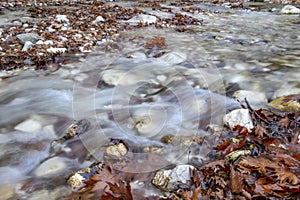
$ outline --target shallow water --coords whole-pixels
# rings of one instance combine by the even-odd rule
[[[232,99],[227,88],[233,85],[240,89],[264,93],[269,101],[278,90],[299,89],[300,55],[300,20],[298,15],[281,15],[276,12],[270,12],[243,10],[235,10],[203,4],[198,4],[200,8],[216,11],[209,14],[189,14],[203,20],[203,25],[187,27],[187,32],[180,33],[170,29],[157,29],[148,28],[120,33],[118,44],[121,50],[113,52],[97,51],[83,62],[65,65],[54,73],[26,71],[0,81],[0,108],[0,141],[1,145],[0,162],[1,192],[12,199],[40,199],[45,196],[54,199],[69,193],[64,178],[72,171],[88,165],[93,161],[78,160],[69,155],[60,154],[52,162],[39,163],[49,156],[50,142],[62,136],[67,128],[74,120],[87,119],[91,124],[88,131],[80,136],[83,145],[72,146],[76,158],[84,146],[95,159],[101,160],[105,146],[111,138],[123,139],[136,148],[140,148],[152,146],[165,147],[160,141],[161,137],[168,134],[179,136],[203,135],[210,134],[205,130],[208,124],[222,124],[222,118],[227,110],[239,107],[238,102]],[[168,47],[163,50],[149,51],[143,47],[146,41],[156,36],[165,37]],[[166,151],[166,160],[173,163],[187,162],[186,149],[170,149]],[[200,150],[199,159],[205,159],[210,147],[208,144]],[[257,106],[267,107],[266,102],[259,102]],[[147,170],[154,170],[162,166],[158,164]],[[152,57],[158,53],[163,55],[157,58]],[[144,160],[138,155],[137,161]],[[51,174],[52,164],[55,171]],[[134,166],[132,170],[136,170],[139,166]],[[60,166],[53,164],[58,162]]]

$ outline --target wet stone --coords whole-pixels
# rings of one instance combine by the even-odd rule
[[[249,113],[248,109],[238,109],[230,112],[223,117],[223,121],[225,125],[227,125],[230,129],[234,129],[235,126],[239,125],[248,129],[248,131],[252,131],[250,130],[254,127],[253,124],[252,120]]]
[[[191,179],[191,172],[196,169],[193,166],[189,165],[179,165],[173,169],[167,170],[162,169],[158,171],[157,171],[151,183],[160,189],[166,191],[174,191],[178,189],[180,185],[184,184],[188,184]]]
[[[101,162],[93,164],[87,168],[81,169],[70,174],[67,178],[67,182],[70,187],[75,191],[76,191],[84,187],[85,185],[85,181],[89,180],[95,173],[97,171],[103,168],[104,164]]]
[[[119,159],[126,155],[128,151],[127,147],[122,143],[117,144],[112,146],[107,147],[105,153],[105,157],[108,159]]]
[[[26,132],[35,132],[39,131],[42,127],[42,126],[38,121],[31,119],[27,119],[29,120],[24,121],[16,126],[15,129],[16,130]]]

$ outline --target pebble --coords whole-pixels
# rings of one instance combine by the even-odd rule
[[[189,165],[179,165],[173,169],[169,170],[166,170],[162,169],[156,172],[156,173],[152,181],[153,184],[157,187],[162,190],[169,191],[174,191],[178,189],[180,185],[184,185],[188,184],[191,179],[191,175],[190,172],[195,169],[193,166]]]
[[[40,130],[41,130],[42,126],[38,121],[32,119],[28,119],[28,120],[22,122],[16,126],[15,125],[15,130],[21,131],[24,132],[36,132]]]
[[[102,16],[98,16],[93,22],[94,23],[104,22],[105,21],[103,17]]]
[[[22,51],[26,51],[34,44],[32,42],[28,41],[26,41],[22,49]]]
[[[244,103],[246,98],[248,102],[252,105],[266,104],[267,102],[267,98],[265,94],[261,92],[254,91],[248,90],[239,90],[233,93],[232,97]]]
[[[65,48],[55,48],[51,47],[47,49],[47,52],[52,53],[56,53],[60,52],[64,53],[68,50]]]
[[[155,23],[157,21],[157,17],[150,15],[141,14],[136,16],[135,16],[128,20],[129,23],[134,24],[143,23],[143,24],[147,23],[148,24]]]
[[[280,12],[282,14],[300,14],[300,9],[294,6],[290,5],[285,5],[287,6],[284,6]]]
[[[37,34],[33,33],[25,33],[21,34],[17,34],[19,35],[15,36],[19,39],[20,43],[24,45],[26,41],[32,42],[33,44],[37,42],[40,38],[41,37]]]
[[[56,18],[55,18],[57,22],[61,22],[60,23],[64,22],[69,23],[69,18],[68,20],[67,15],[56,15]]]
[[[230,112],[223,117],[223,121],[225,125],[226,125],[231,129],[232,129],[237,125],[243,126],[243,127],[247,128],[249,132],[250,132],[252,128],[254,128],[252,120],[249,114],[249,113],[248,109],[237,109]]]

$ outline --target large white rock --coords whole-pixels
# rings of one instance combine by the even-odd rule
[[[188,184],[188,183],[191,179],[191,171],[196,169],[193,166],[189,165],[179,165],[173,169],[167,170],[162,169],[156,172],[155,176],[152,181],[153,184],[157,187],[163,190],[169,191],[173,191],[178,189],[180,185],[184,184]]]
[[[157,17],[150,15],[140,14],[136,16],[135,16],[128,20],[128,22],[132,24],[145,23],[152,24],[150,23],[155,23],[157,21]]]
[[[36,132],[40,130],[41,130],[42,126],[38,121],[32,119],[28,119],[28,120],[22,122],[16,126],[15,125],[15,130],[17,130],[25,132]]]
[[[280,12],[282,14],[300,14],[300,9],[294,6],[290,5],[285,5],[287,6],[284,6]]]
[[[223,121],[225,125],[226,125],[231,129],[232,129],[237,125],[243,126],[244,127],[248,129],[248,131],[252,131],[250,130],[254,127],[253,124],[252,120],[249,113],[248,109],[238,109],[230,112],[223,117]]]
[[[300,94],[300,88],[293,88],[283,87],[279,89],[274,92],[272,99],[274,99],[285,96],[297,94]]]

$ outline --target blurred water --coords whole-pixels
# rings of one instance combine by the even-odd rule
[[[299,16],[289,16],[268,12],[241,11],[224,9],[218,14],[208,15],[190,14],[204,21],[204,25],[187,27],[189,31],[182,33],[171,30],[160,30],[149,28],[121,33],[118,45],[122,47],[120,52],[114,53],[98,51],[96,56],[89,56],[85,62],[66,65],[54,73],[28,71],[0,81],[0,126],[0,153],[0,168],[1,186],[11,185],[15,189],[28,181],[32,183],[32,189],[24,193],[16,192],[15,198],[30,198],[31,192],[37,190],[42,178],[55,188],[64,184],[64,176],[83,165],[69,160],[64,160],[68,165],[60,174],[49,177],[40,177],[33,172],[49,154],[51,141],[62,136],[69,125],[75,120],[86,119],[91,122],[91,128],[80,137],[83,144],[77,151],[82,151],[83,146],[96,158],[101,160],[104,148],[110,138],[122,139],[136,147],[155,146],[166,146],[160,142],[160,138],[165,135],[190,136],[196,134],[207,134],[204,130],[208,124],[222,124],[222,118],[226,111],[238,107],[238,103],[230,97],[225,96],[226,88],[232,84],[238,84],[239,88],[265,93],[269,100],[275,91],[284,87],[299,88],[299,77],[300,35]],[[158,35],[165,38],[168,45],[167,49],[160,51],[165,55],[169,55],[168,59],[151,57],[151,52],[143,47],[146,41]],[[145,56],[131,58],[127,55],[138,53]],[[57,176],[61,181],[56,184],[51,181]],[[64,187],[58,196],[68,192]],[[170,159],[177,159],[177,156],[170,156]]]

